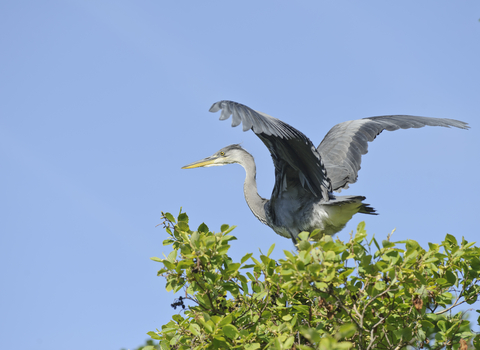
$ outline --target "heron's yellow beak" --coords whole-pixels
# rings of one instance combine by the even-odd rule
[[[219,158],[215,156],[211,156],[198,161],[194,162],[182,167],[181,169],[188,169],[202,167],[219,166],[224,164],[219,163]]]

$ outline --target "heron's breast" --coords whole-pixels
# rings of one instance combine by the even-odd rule
[[[310,198],[306,197],[293,196],[283,195],[275,200],[270,209],[272,212],[273,224],[278,227],[284,228],[288,232],[295,232],[295,235],[302,231],[306,230],[314,225],[314,223],[318,221],[318,217],[314,221],[313,215],[318,216],[319,212],[315,214],[315,201]],[[324,215],[320,214],[322,217],[328,215],[325,211]]]
[[[271,208],[274,213],[271,227],[279,234],[286,237],[290,235],[298,236],[298,233],[304,231],[311,232],[317,229],[321,230],[321,235],[332,235],[338,232],[345,227],[346,223],[351,219],[352,215],[358,211],[358,204],[344,205],[340,206],[336,205],[330,205],[316,199],[304,200],[296,198],[286,199],[288,198],[282,198],[274,203],[276,204]]]

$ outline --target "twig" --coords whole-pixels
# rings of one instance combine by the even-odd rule
[[[391,291],[393,292],[399,291],[397,290],[399,289],[391,290],[392,284],[390,284],[390,285],[386,290],[370,299],[370,300],[365,306],[362,313],[361,318],[361,322],[363,326],[363,321],[365,313],[370,304],[377,299],[383,295]]]
[[[382,330],[385,336],[385,338],[390,347],[392,347],[392,345],[389,340],[388,337],[388,336],[384,328],[382,328]]]
[[[366,350],[369,350],[374,345],[374,341],[379,337],[377,336],[376,335],[375,338],[373,334],[375,330],[385,319],[386,318],[381,317],[380,321],[377,322],[372,328],[370,334],[370,343]]]
[[[473,297],[475,297],[480,293],[472,295],[471,297],[462,301],[458,303],[459,299],[462,297],[463,293],[465,290],[466,287],[465,284],[462,288],[462,290],[451,307],[448,308],[435,313],[436,315],[440,315],[451,310],[453,308],[462,304],[471,299],[473,299]]]
[[[362,344],[363,340],[363,333],[364,329],[363,328],[359,323],[352,315],[350,311],[344,306],[339,297],[337,297],[334,293],[330,293],[337,301],[342,308],[348,315],[350,318],[356,325],[359,331],[360,344],[359,345],[362,350],[363,348]]]

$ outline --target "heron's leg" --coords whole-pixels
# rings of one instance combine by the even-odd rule
[[[297,245],[297,241],[294,235],[290,233],[292,241],[295,246]]]

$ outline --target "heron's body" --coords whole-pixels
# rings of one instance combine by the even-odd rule
[[[267,224],[278,234],[296,241],[298,234],[303,231],[311,232],[317,229],[321,230],[322,234],[332,235],[343,229],[352,216],[360,211],[365,205],[362,201],[366,197],[341,196],[335,197],[326,202],[322,199],[310,198],[303,200],[290,196],[285,196],[272,205],[271,201],[266,203],[266,208]]]
[[[319,239],[323,234],[332,235],[344,228],[347,223],[356,213],[375,214],[375,210],[363,202],[364,196],[336,196],[332,193],[348,188],[348,184],[356,182],[362,155],[367,153],[367,145],[383,130],[393,131],[402,128],[419,128],[427,125],[449,127],[468,128],[467,124],[458,120],[407,116],[386,116],[361,119],[338,124],[331,129],[316,149],[305,135],[282,121],[234,102],[228,101],[219,101],[212,106],[211,113],[222,109],[221,120],[228,119],[232,114],[232,127],[243,123],[244,131],[252,129],[270,150],[275,167],[275,184],[270,200],[261,197],[257,192],[255,163],[252,155],[238,145],[231,145],[223,148],[211,156],[188,165],[182,168],[206,167],[237,163],[243,166],[246,172],[244,187],[245,199],[253,214],[263,223],[271,227],[277,234],[292,239],[295,244],[299,232],[320,230],[319,234],[312,239]]]

